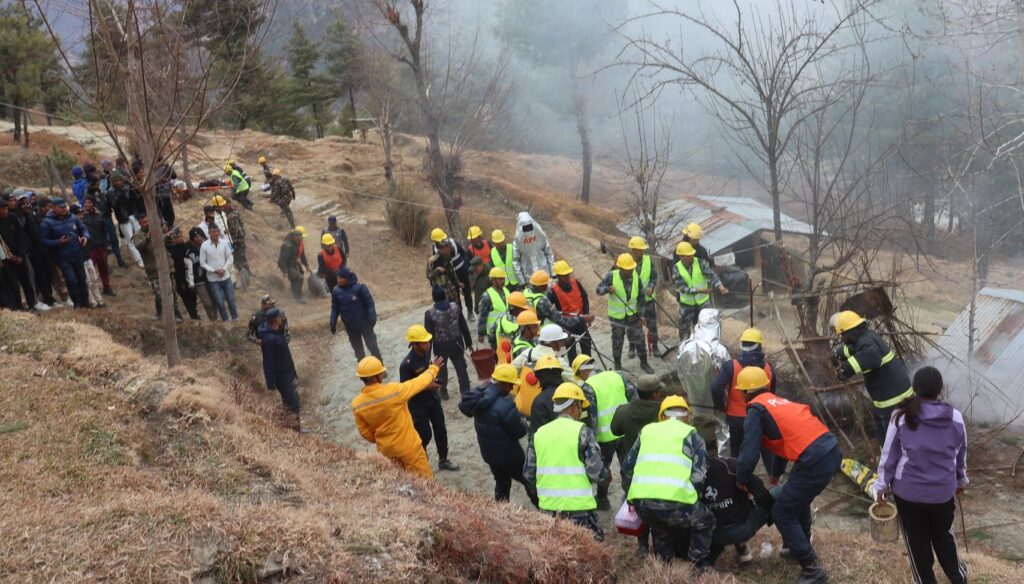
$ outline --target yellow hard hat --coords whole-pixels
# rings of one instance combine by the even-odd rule
[[[679,243],[676,248],[675,253],[678,256],[696,256],[696,251],[694,247],[691,243],[683,241]]]
[[[742,334],[740,338],[741,343],[755,343],[760,345],[764,345],[763,338],[763,334],[759,329],[751,327],[746,329]]]
[[[507,301],[508,306],[514,306],[519,308],[526,309],[530,308],[528,300],[522,292],[517,291],[509,294]]]
[[[274,176],[281,176],[282,172],[280,168],[276,168],[272,170],[271,175]]]
[[[232,174],[233,170],[233,167],[229,164],[225,164],[223,168],[223,172],[226,174]]]
[[[735,388],[744,391],[756,391],[770,386],[770,380],[767,374],[763,368],[754,366],[747,366],[742,369],[737,376],[736,384]]]
[[[660,422],[665,419],[664,411],[674,408],[682,408],[689,411],[690,407],[687,402],[682,396],[676,395],[670,395],[663,400],[660,407],[658,417]]]
[[[563,260],[559,260],[554,263],[553,268],[553,272],[555,276],[562,276],[571,274],[574,271],[567,261]]]
[[[235,162],[233,159],[228,159],[225,163],[226,166],[234,166]]]
[[[217,195],[212,197],[209,204],[216,207],[218,206],[222,206],[226,204],[226,200],[221,195]]]
[[[302,226],[297,226],[293,231],[299,234],[304,238],[306,236],[307,232],[306,228]]]
[[[581,406],[585,409],[590,407],[590,403],[579,386],[571,382],[564,382],[556,388],[552,396],[552,400],[567,399],[575,400],[581,402]]]
[[[504,279],[508,277],[504,269],[500,267],[494,267],[490,269],[488,277],[491,279],[499,279],[497,278]]]
[[[321,244],[326,245],[335,245],[335,239],[330,233],[322,234],[321,240]]]
[[[616,268],[627,270],[632,270],[636,268],[637,264],[635,260],[632,255],[627,253],[619,254],[615,264]]]
[[[550,282],[550,277],[546,271],[542,270],[537,270],[531,275],[530,280],[530,284],[534,286],[547,286]]]
[[[555,369],[563,369],[557,357],[550,355],[544,355],[538,360],[534,370],[537,371]]]
[[[473,225],[469,228],[468,233],[468,239],[473,239],[479,237],[481,237],[483,233],[481,227]]]
[[[406,342],[413,343],[430,342],[432,339],[432,335],[427,331],[423,325],[416,324],[409,327],[406,334]]]
[[[359,361],[357,365],[356,372],[358,377],[363,378],[372,377],[387,371],[380,359],[373,356],[368,356]]]
[[[629,240],[628,245],[629,249],[642,250],[647,250],[649,247],[647,243],[642,236],[634,236]]]
[[[492,231],[491,238],[492,242],[498,244],[503,243],[506,239],[504,234],[500,229],[496,229]]]
[[[266,164],[267,160],[268,159],[264,156],[259,156],[258,160],[258,164],[262,165]]]
[[[847,310],[839,313],[836,322],[836,332],[840,334],[848,331],[860,325],[865,322],[865,319],[855,312]]]
[[[699,224],[695,223],[689,223],[683,231],[683,234],[693,240],[698,240],[702,238],[704,234],[703,229]]]
[[[431,240],[436,243],[440,243],[448,238],[447,234],[440,228],[434,228],[431,232]]]
[[[519,314],[516,319],[517,324],[521,326],[534,325],[539,325],[541,322],[536,313],[532,310],[527,309]]]
[[[492,374],[491,380],[496,381],[505,382],[515,384],[519,384],[519,378],[515,367],[508,363],[497,365]]]
[[[580,368],[588,363],[593,363],[594,359],[590,356],[585,354],[579,354],[572,362],[571,367],[574,374],[578,375]]]

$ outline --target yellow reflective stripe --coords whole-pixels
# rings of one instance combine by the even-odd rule
[[[884,409],[892,407],[913,396],[915,394],[912,387],[899,395],[884,401],[873,401],[874,406],[879,409]]]
[[[848,363],[856,374],[861,374],[865,373],[855,356],[851,356],[847,359]]]
[[[889,353],[882,358],[881,363],[883,365],[887,364],[892,361],[896,358],[896,355],[894,351],[890,351]]]
[[[399,392],[395,392],[390,394],[380,397],[370,401],[361,403],[353,408],[353,411],[357,410],[377,404],[391,399],[401,394]]]
[[[851,357],[850,350],[848,345],[844,345],[843,350],[844,356],[847,358]]]

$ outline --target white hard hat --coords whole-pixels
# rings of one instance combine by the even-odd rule
[[[542,327],[540,331],[538,340],[542,343],[546,343],[564,340],[568,337],[567,333],[557,324],[549,324]]]

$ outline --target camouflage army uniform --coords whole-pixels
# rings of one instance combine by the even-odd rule
[[[248,271],[249,267],[246,256],[245,229],[240,213],[237,210],[233,209],[226,213],[227,217],[227,227],[232,247],[232,251],[235,265]]]
[[[440,254],[435,254],[429,259],[426,271],[426,276],[431,286],[438,285],[444,287],[447,301],[460,303],[460,283],[452,266],[451,259]],[[444,270],[443,273],[437,271],[439,268]]]
[[[275,180],[270,180],[271,186],[270,198],[271,202],[279,206],[292,228],[296,226],[293,214],[290,208],[290,204],[296,197],[294,188],[288,179],[279,175]]]
[[[579,441],[579,451],[580,459],[584,462],[587,475],[591,482],[599,485],[607,485],[610,481],[608,470],[605,466],[595,434],[591,428],[585,426],[581,429]],[[570,520],[579,525],[591,530],[595,535],[595,539],[600,542],[604,540],[604,535],[595,510],[588,511],[553,513],[557,517]],[[537,458],[532,435],[530,435],[526,461],[523,474],[526,481],[535,488],[537,469]]]
[[[678,536],[689,533],[688,557],[700,567],[706,567],[715,525],[714,513],[699,500],[693,505],[655,499],[633,499],[628,501],[633,506],[638,516],[650,527],[654,554],[663,561],[670,562],[677,554],[677,545],[683,540]],[[682,454],[692,462],[690,480],[699,494],[708,469],[706,445],[697,431],[688,434],[683,443]],[[620,465],[621,478],[624,486],[631,485],[641,442],[638,438]]]
[[[246,338],[251,342],[255,344],[261,344],[261,339],[258,333],[260,325],[266,322],[266,311],[261,309],[253,314],[248,324]],[[280,329],[286,341],[290,340],[290,334],[288,328],[288,321],[286,316],[282,310],[281,315],[282,321]]]

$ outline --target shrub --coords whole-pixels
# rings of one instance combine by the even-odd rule
[[[399,183],[392,193],[391,198],[386,204],[385,215],[389,225],[397,232],[405,244],[411,246],[417,246],[423,241],[429,230],[429,216],[426,198],[418,187],[411,183],[403,181]]]
[[[66,180],[71,174],[72,167],[79,163],[74,156],[65,150],[61,149],[56,146],[52,146],[49,155],[50,158],[61,177]]]

